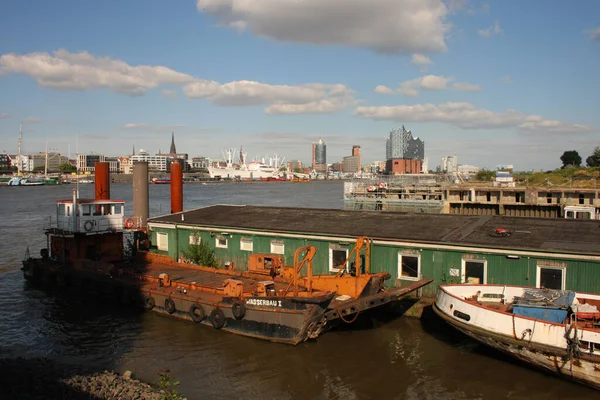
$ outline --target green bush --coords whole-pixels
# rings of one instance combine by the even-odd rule
[[[198,234],[194,232],[193,237],[197,238],[195,239],[196,245],[191,244],[182,253],[183,258],[190,261],[192,263],[197,265],[218,268],[219,264],[219,260],[217,258],[213,249],[203,242],[201,242]]]

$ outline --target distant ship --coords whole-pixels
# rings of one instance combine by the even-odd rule
[[[152,183],[157,184],[170,184],[170,178],[168,177],[163,177],[161,178],[152,178]]]
[[[237,152],[234,148],[223,149],[223,153],[226,164],[225,166],[210,166],[208,170],[211,178],[250,180],[272,180],[279,177],[279,171],[283,162],[276,154],[265,162],[265,160],[259,161],[253,161],[246,165],[245,161],[246,155],[240,147],[239,156],[239,163],[234,165],[233,161]]]

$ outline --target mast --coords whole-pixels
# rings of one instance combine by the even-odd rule
[[[21,121],[20,126],[20,130],[18,142],[18,170],[17,174],[18,176],[22,176],[22,163],[21,156],[22,136],[22,127],[23,123]]]

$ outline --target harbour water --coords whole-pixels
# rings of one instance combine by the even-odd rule
[[[75,296],[37,290],[26,284],[19,269],[27,246],[34,255],[46,244],[42,230],[55,215],[54,200],[70,198],[72,185],[32,187],[0,187],[0,233],[0,357],[45,357],[92,366],[99,369],[132,370],[139,379],[156,382],[161,368],[169,368],[174,377],[181,382],[179,389],[190,399],[533,399],[570,399],[597,398],[598,392],[535,370],[491,350],[456,332],[433,316],[420,320],[406,317],[391,319],[382,314],[377,319],[361,321],[358,326],[325,333],[317,340],[294,346],[274,344],[233,335],[155,314],[104,306]],[[184,210],[215,204],[241,204],[331,208],[343,208],[343,183],[335,182],[281,183],[184,184]],[[170,206],[169,185],[151,185],[150,190],[150,214],[154,216],[168,213]],[[113,184],[110,197],[125,200],[131,213],[132,186],[127,184]],[[80,185],[81,198],[93,197],[94,185]]]

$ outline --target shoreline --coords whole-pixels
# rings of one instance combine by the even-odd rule
[[[14,357],[12,358],[0,358],[0,386],[5,395],[12,400],[60,398],[66,400],[94,399],[111,400],[115,399],[126,400],[142,399],[159,400],[163,398],[176,399],[184,399],[183,396],[174,394],[168,387],[159,388],[158,385],[152,385],[135,379],[131,371],[126,371],[123,375],[107,370],[96,370],[84,366],[65,363],[56,359],[43,357],[29,358]]]

